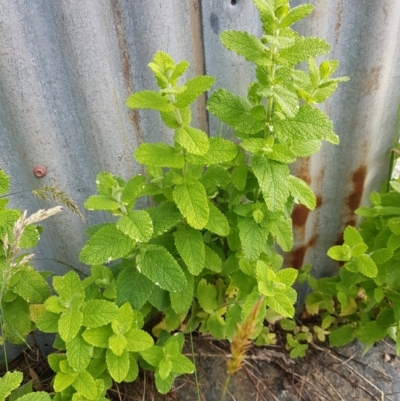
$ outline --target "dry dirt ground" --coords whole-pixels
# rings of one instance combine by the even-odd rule
[[[392,344],[384,341],[376,345],[364,355],[362,345],[355,342],[349,346],[338,349],[329,348],[324,345],[316,345],[311,347],[305,358],[293,360],[289,359],[285,350],[279,346],[251,349],[242,369],[231,379],[225,401],[341,401],[364,401],[368,400],[381,401],[400,401],[400,358],[395,357],[395,351]],[[197,389],[195,375],[182,376],[176,379],[173,391],[166,395],[158,395],[155,389],[151,373],[141,373],[138,379],[132,384],[115,385],[108,393],[108,399],[121,401],[219,401],[226,376],[226,361],[229,355],[229,348],[227,343],[204,337],[194,337],[194,352],[197,369]],[[26,381],[33,380],[35,390],[51,391],[51,371],[37,349],[23,353],[11,364],[11,368],[21,370],[25,373]],[[190,343],[186,343],[185,354],[192,359]]]

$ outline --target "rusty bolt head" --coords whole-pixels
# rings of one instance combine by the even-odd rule
[[[36,177],[41,178],[45,176],[46,176],[47,171],[45,167],[43,166],[36,166],[33,168],[33,172]]]

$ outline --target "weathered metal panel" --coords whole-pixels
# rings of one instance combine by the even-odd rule
[[[174,1],[152,0],[57,0],[11,0],[0,2],[0,164],[13,178],[12,192],[34,189],[44,184],[56,184],[82,206],[85,199],[95,191],[94,180],[99,171],[108,170],[125,178],[142,170],[131,158],[133,150],[143,141],[171,141],[171,132],[163,127],[156,113],[131,111],[125,107],[125,100],[133,91],[155,87],[152,76],[146,66],[157,50],[168,51],[176,60],[187,59],[192,63],[186,77],[206,73],[217,77],[215,88],[225,87],[243,96],[254,75],[250,64],[224,49],[217,38],[219,33],[228,28],[261,33],[257,11],[250,0],[180,0]],[[360,204],[367,201],[368,193],[378,187],[387,174],[388,154],[392,141],[397,106],[400,99],[400,2],[393,0],[312,0],[317,10],[298,27],[302,34],[325,37],[332,45],[331,57],[339,59],[341,63],[338,74],[351,77],[323,107],[330,116],[341,139],[340,146],[325,145],[316,157],[304,159],[293,167],[293,171],[309,183],[318,194],[318,208],[313,214],[298,206],[294,214],[297,241],[295,249],[287,258],[287,263],[299,268],[305,262],[312,262],[317,275],[327,274],[336,267],[325,256],[328,247],[339,241],[345,224],[356,224],[353,213]],[[85,241],[84,232],[86,225],[69,211],[44,222],[45,232],[37,250],[36,267],[61,273],[67,269],[53,260],[58,260],[85,271],[78,259],[78,254]],[[32,211],[49,206],[25,192],[12,197],[11,205]],[[193,109],[195,125],[207,130],[207,117],[203,101]],[[88,226],[107,218],[101,213],[85,213]],[[35,178],[32,172],[34,165],[44,165],[49,173],[42,179]],[[210,116],[210,135],[218,135],[221,125]],[[292,0],[292,7],[306,2],[302,0]],[[230,136],[229,131],[224,129],[222,135]]]

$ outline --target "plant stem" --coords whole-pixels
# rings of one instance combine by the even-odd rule
[[[400,101],[399,103],[397,113],[396,123],[394,136],[393,140],[393,144],[392,148],[395,148],[398,142],[399,142],[400,132]],[[386,193],[390,191],[390,182],[392,177],[395,161],[396,160],[395,156],[395,152],[391,149],[389,168],[387,184],[386,189]]]
[[[273,107],[273,96],[269,96],[268,99],[266,114],[265,138],[266,140],[271,134],[271,125],[270,127],[272,117]],[[276,67],[274,59],[275,59],[276,47],[275,45],[271,45],[271,60],[272,64],[269,71],[270,78],[272,86],[273,89],[273,86],[275,77],[275,73]]]
[[[227,391],[229,384],[231,376],[232,375],[227,375],[223,388],[223,390],[221,396],[220,401],[224,401],[226,396]]]

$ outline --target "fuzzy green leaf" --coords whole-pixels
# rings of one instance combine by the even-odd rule
[[[231,177],[228,171],[223,167],[219,165],[210,165],[207,169],[201,178],[202,183],[206,189],[213,187],[220,187],[218,186],[224,187],[231,182]]]
[[[127,345],[127,340],[124,334],[120,333],[113,333],[110,337],[108,341],[108,346],[116,356],[121,356],[125,349]]]
[[[172,359],[172,372],[180,374],[193,373],[195,369],[195,367],[192,361],[184,355],[178,354],[179,355],[175,355]]]
[[[372,278],[376,277],[378,273],[378,271],[377,267],[375,263],[369,255],[362,255],[358,257],[353,258],[355,259],[358,271],[359,271],[366,276]]]
[[[145,177],[141,175],[137,175],[129,180],[126,184],[122,193],[121,197],[121,201],[126,204],[128,204],[138,197],[140,193],[140,192],[144,187],[146,183],[146,179]]]
[[[200,273],[203,268],[205,259],[205,251],[203,239],[201,232],[191,227],[186,225],[178,228],[178,229],[174,234],[175,240],[175,244],[179,254],[186,265],[190,273],[196,276]]]
[[[83,320],[83,314],[79,311],[72,310],[62,314],[58,322],[58,331],[61,338],[67,343],[73,339],[78,333],[82,324]]]
[[[42,303],[50,296],[51,292],[50,288],[45,279],[41,276],[39,272],[35,271],[32,267],[24,267],[20,269],[18,282],[12,287],[12,291],[16,293],[22,297],[22,298],[31,303]]]
[[[330,333],[329,337],[330,345],[334,347],[340,347],[345,345],[353,341],[355,337],[355,328],[353,325],[349,324],[348,325],[344,325]]]
[[[18,387],[21,383],[23,379],[23,375],[22,372],[14,371],[12,372],[6,372],[4,376],[0,378],[0,400],[4,400],[10,395],[12,391]],[[0,170],[0,174],[4,171]]]
[[[88,344],[82,337],[81,335],[78,335],[66,344],[66,350],[67,360],[72,369],[73,369],[77,372],[81,372],[85,370],[89,364],[93,354],[93,345]]]
[[[193,228],[200,229],[204,228],[208,221],[209,215],[209,209],[206,191],[203,185],[199,181],[194,181],[190,184],[186,184],[178,185],[174,188],[173,197],[176,204],[182,214]]]
[[[134,328],[125,334],[127,340],[127,344],[126,349],[131,352],[141,352],[146,350],[153,346],[154,342],[151,336],[146,332],[142,330]]]
[[[173,111],[174,109],[173,105],[168,101],[168,99],[157,92],[147,90],[134,93],[126,100],[126,106],[130,108],[137,109],[150,109],[162,111],[166,112],[169,111]]]
[[[56,392],[60,392],[64,390],[70,386],[74,383],[79,373],[75,372],[64,373],[62,372],[58,372],[55,377],[53,387]]]
[[[118,383],[122,382],[128,373],[130,365],[130,360],[128,351],[124,351],[120,356],[115,355],[109,348],[106,352],[106,361],[108,370],[112,378]]]
[[[116,302],[119,306],[128,301],[134,309],[139,310],[147,302],[154,284],[146,277],[143,274],[139,273],[135,267],[125,267],[118,276],[116,284],[117,294]]]
[[[169,294],[172,308],[175,313],[179,314],[186,313],[189,309],[191,305],[193,300],[194,288],[195,277],[189,272],[185,272],[185,275],[187,283],[186,287],[182,291],[176,292],[172,292]]]
[[[205,249],[205,260],[204,267],[216,273],[218,273],[222,271],[222,261],[220,257],[217,252],[216,252],[208,246],[206,244]]]
[[[201,156],[207,153],[210,145],[209,140],[206,134],[201,130],[187,126],[179,128],[175,131],[175,135],[174,140],[179,144],[185,149],[186,149],[188,153]]]
[[[54,333],[58,332],[58,323],[60,316],[59,314],[50,312],[46,310],[44,313],[39,316],[36,322],[36,325],[39,330],[45,333]]]
[[[277,292],[272,296],[268,296],[264,299],[266,299],[266,304],[276,312],[285,317],[289,317],[290,318],[294,316],[295,310],[292,302],[285,293]]]
[[[153,167],[159,167],[182,168],[184,165],[184,157],[179,153],[172,147],[164,143],[155,143],[157,144],[144,143],[139,146],[134,153],[134,157],[139,163]]]
[[[341,246],[334,246],[329,249],[327,253],[328,256],[334,260],[341,261],[349,261],[351,258],[351,250],[348,245],[343,245]]]
[[[273,97],[279,105],[286,116],[290,118],[295,117],[299,109],[298,97],[296,93],[278,84],[274,86],[274,87],[271,93]]]
[[[356,228],[349,226],[348,225],[344,231],[344,243],[348,245],[348,246],[352,248],[360,244],[364,244],[363,238]]]
[[[224,339],[226,335],[225,331],[225,327],[226,327],[224,319],[217,313],[212,313],[208,319],[207,320],[207,329],[212,336],[218,340],[220,340]]]
[[[3,302],[1,306],[2,306],[3,318],[8,327],[9,334],[8,335],[10,341],[14,341],[20,343],[24,341],[26,336],[31,330],[31,321],[30,317],[29,306],[27,302],[20,297],[16,297],[12,302]]]
[[[185,82],[186,89],[184,92],[177,95],[176,100],[175,106],[181,109],[186,107],[190,105],[194,100],[204,92],[210,89],[215,82],[215,78],[211,76],[197,76]]]
[[[0,195],[6,194],[9,190],[10,188],[10,177],[6,174],[4,170],[0,169]]]
[[[159,393],[162,394],[166,394],[171,390],[175,376],[173,373],[172,373],[164,379],[162,379],[158,371],[159,370],[156,370],[155,377],[156,387]]]
[[[197,165],[207,165],[221,163],[229,161],[235,158],[238,150],[236,145],[230,141],[224,139],[219,137],[214,137],[209,139],[210,145],[208,152],[202,156],[187,154],[187,161],[192,164]]]
[[[137,267],[139,271],[161,288],[170,291],[180,291],[184,289],[186,285],[186,280],[182,269],[173,257],[164,247],[156,245],[149,245],[146,249],[142,249],[140,253],[137,257]]]
[[[372,344],[385,338],[387,334],[387,328],[381,326],[375,321],[371,321],[361,326],[356,335],[358,340],[364,343],[368,344]]]
[[[257,37],[246,32],[226,30],[220,34],[220,39],[223,45],[229,50],[234,52],[243,57],[248,61],[252,61],[259,65],[270,65],[271,63],[268,51],[261,41]]]
[[[248,100],[239,96],[233,94],[227,90],[223,89],[219,89],[212,94],[207,103],[207,109],[222,121],[239,131],[250,135],[255,134],[264,128],[264,122],[255,118],[251,112],[252,106]]]
[[[296,269],[292,268],[286,268],[279,270],[276,274],[276,279],[283,283],[288,287],[293,286],[291,285],[295,282],[298,275],[298,271]]]
[[[84,205],[85,209],[90,210],[109,210],[107,211],[117,210],[120,206],[119,202],[114,199],[113,197],[102,195],[92,195],[85,201]]]
[[[216,287],[211,284],[208,284],[205,279],[201,279],[197,287],[197,297],[200,305],[205,311],[209,313],[213,313],[217,309],[218,305],[217,298],[217,291]]]
[[[279,28],[282,29],[288,27],[298,21],[304,18],[308,15],[314,10],[314,6],[311,4],[305,4],[298,6],[290,10],[288,13],[279,24]]]
[[[210,202],[209,205],[209,218],[205,228],[213,233],[217,234],[221,236],[227,236],[230,231],[229,223],[225,215],[221,212],[217,206]]]
[[[279,53],[279,60],[286,63],[291,66],[295,65],[310,58],[320,56],[329,53],[331,49],[330,45],[324,40],[319,38],[313,37],[297,37],[294,45],[285,49],[281,50]]]
[[[293,176],[289,176],[289,190],[292,196],[296,198],[309,209],[312,210],[316,207],[316,199],[314,194],[310,187],[302,180],[298,178]]]
[[[83,372],[79,372],[72,386],[77,390],[79,394],[86,398],[90,400],[96,400],[98,399],[96,382],[90,373],[86,371],[81,371]]]
[[[135,242],[121,231],[117,229],[116,224],[111,224],[102,227],[91,237],[83,248],[79,256],[81,262],[91,265],[96,265],[120,258],[126,255],[132,250],[135,245]]]
[[[145,242],[149,241],[152,236],[153,232],[153,224],[149,214],[143,210],[134,210],[123,216],[121,216],[116,225],[117,229],[118,229],[135,241],[140,242]]]
[[[106,325],[108,326],[103,326],[95,328],[88,328],[83,332],[82,336],[87,343],[100,348],[108,348],[108,342],[109,338],[113,333],[112,329],[111,329],[110,325]]]
[[[114,304],[114,302],[98,299],[94,300],[89,300],[85,305],[83,309],[83,325],[89,328],[94,328],[106,325],[118,317],[118,306]]]
[[[168,201],[157,207],[153,208],[146,209],[151,218],[153,222],[153,231],[155,235],[161,235],[181,220],[182,216],[176,206],[174,202]]]
[[[39,392],[34,392],[25,394],[20,397],[18,397],[17,401],[51,401],[52,399],[48,393],[43,391],[37,391]],[[11,397],[10,400],[11,401],[12,401]]]
[[[257,179],[263,194],[265,202],[271,211],[283,210],[289,195],[289,178],[290,172],[287,165],[267,159],[266,157],[254,155],[252,159],[252,169]]]
[[[325,140],[334,144],[339,144],[339,139],[333,131],[333,124],[331,120],[329,120],[328,116],[320,110],[307,105],[305,105],[300,107],[299,111],[294,118],[289,118],[284,120],[274,119],[273,124],[275,130],[278,137],[286,138],[290,138],[295,141]]]
[[[289,252],[293,245],[292,219],[288,218],[287,219],[281,218],[283,219],[276,219],[272,220],[269,226],[269,229],[271,233],[276,239],[277,242],[283,251]]]
[[[239,217],[238,220],[239,235],[243,250],[246,258],[250,260],[255,260],[259,257],[260,253],[264,251],[266,243],[268,236],[268,229],[265,228],[256,223],[253,218],[245,218]]]
[[[237,166],[232,170],[231,177],[232,182],[236,189],[240,190],[238,191],[243,191],[245,188],[247,180],[247,176],[248,170],[247,166],[243,165],[238,165],[240,166]]]

